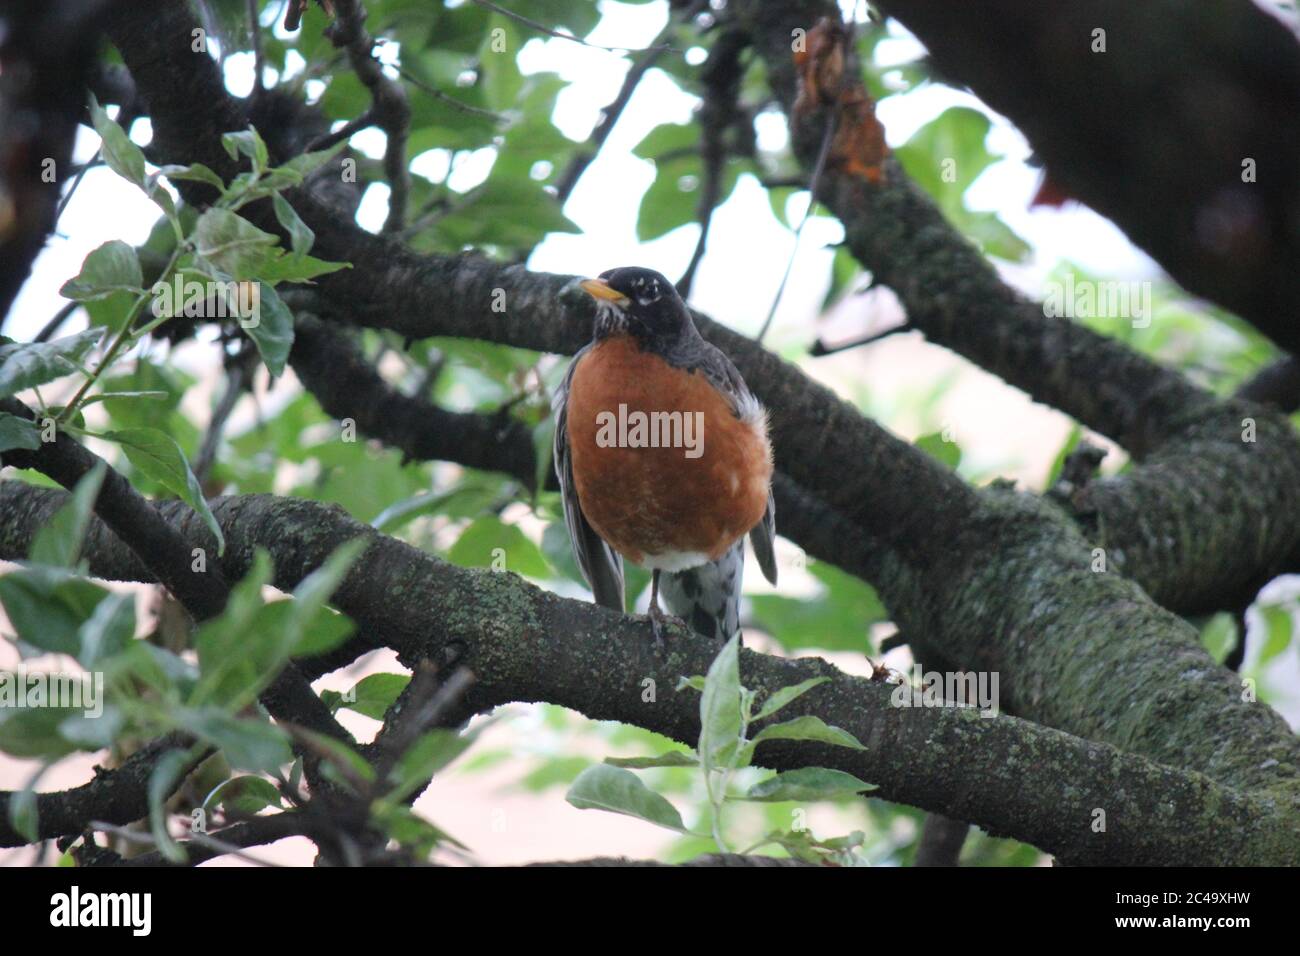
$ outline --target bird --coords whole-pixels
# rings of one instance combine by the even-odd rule
[[[765,578],[776,584],[775,507],[771,487],[773,464],[767,413],[727,355],[702,338],[675,286],[657,271],[623,266],[577,283],[597,305],[592,341],[576,353],[554,397],[554,463],[575,560],[600,605],[625,613],[624,559],[652,571],[649,616],[656,643],[662,644],[664,614],[658,597],[696,633],[723,643],[739,632],[739,603],[747,534]]]

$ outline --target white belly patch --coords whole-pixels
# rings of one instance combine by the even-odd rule
[[[709,562],[709,558],[704,552],[665,552],[657,555],[646,554],[639,563],[647,569],[671,572],[683,571]]]

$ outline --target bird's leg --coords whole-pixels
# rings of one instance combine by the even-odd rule
[[[663,628],[663,620],[667,617],[659,606],[658,593],[660,571],[655,568],[652,572],[652,588],[649,606],[649,615],[656,646],[662,648],[664,643]]]

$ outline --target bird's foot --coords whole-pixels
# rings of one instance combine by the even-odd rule
[[[657,600],[650,604],[648,613],[654,638],[656,651],[663,651],[666,646],[664,635],[664,622],[667,616],[658,605]]]

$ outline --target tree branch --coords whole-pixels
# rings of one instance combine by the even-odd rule
[[[418,396],[406,396],[384,380],[344,329],[300,312],[295,322],[295,339],[289,360],[304,386],[317,398],[325,412],[339,419],[353,418],[361,431],[417,460],[452,460],[471,467],[507,472],[531,490],[536,480],[535,454],[529,429],[507,413],[489,415],[448,411]]]
[[[404,227],[407,201],[410,190],[410,175],[407,166],[406,148],[411,113],[405,90],[400,83],[387,77],[373,53],[374,40],[366,30],[366,9],[360,0],[333,0],[337,18],[326,30],[326,35],[336,47],[346,49],[353,70],[371,93],[372,103],[369,116],[385,133],[387,140],[383,164],[390,187],[389,210],[383,229],[387,233],[399,232]]]
[[[917,0],[882,0],[880,6],[915,33],[941,68],[1015,123],[1047,164],[1053,183],[1114,221],[1187,289],[1226,306],[1292,352],[1300,348],[1300,326],[1293,320],[1300,297],[1300,107],[1300,44],[1288,28],[1249,0],[1152,0],[1138,4],[1113,0],[1059,6],[1016,0],[954,5]]]
[[[1016,836],[1072,863],[1300,863],[1294,835],[1295,795],[1278,787],[1251,794],[1242,776],[1229,785],[1008,716],[985,719],[969,708],[898,708],[891,703],[892,686],[846,675],[818,659],[787,660],[745,651],[741,662],[743,683],[761,693],[819,675],[831,680],[795,701],[783,718],[813,713],[864,741],[866,751],[789,741],[761,743],[755,762],[776,769],[822,764],[880,784],[878,795],[976,823],[992,833]],[[372,543],[336,594],[336,603],[364,628],[371,628],[409,664],[450,654],[477,676],[465,705],[479,711],[510,701],[547,700],[592,716],[635,724],[692,743],[699,733],[699,702],[691,693],[670,691],[680,675],[704,673],[716,649],[711,643],[671,625],[667,651],[656,651],[647,622],[539,590],[511,574],[459,568],[373,531],[330,506],[267,496],[216,499],[213,508],[231,545],[223,561],[227,575],[240,575],[259,545],[275,554],[276,586],[290,588],[346,540],[365,535]],[[0,505],[13,519],[4,527],[0,558],[9,558],[36,531],[35,519],[66,499],[63,493],[3,481]],[[94,574],[111,578],[138,578],[143,570],[135,556],[95,521],[87,534],[86,554]],[[207,534],[189,510],[170,502],[159,507],[187,537]],[[1293,778],[1291,769],[1272,769],[1274,784]],[[1097,809],[1105,810],[1106,830],[1093,832]],[[647,677],[659,689],[653,702],[644,699]],[[399,619],[390,614],[395,605],[407,610]]]

